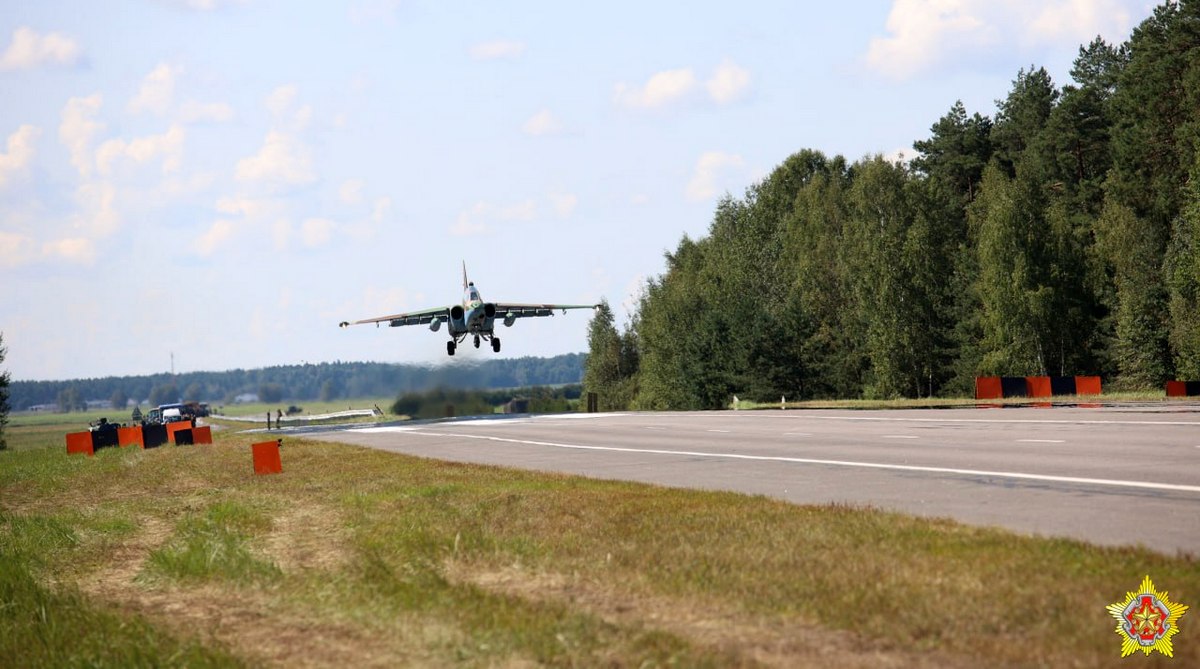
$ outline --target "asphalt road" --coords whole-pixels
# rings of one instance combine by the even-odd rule
[[[306,436],[427,457],[685,487],[761,494],[802,504],[842,502],[1006,528],[1024,533],[1077,538],[1104,545],[1141,545],[1170,555],[1183,550],[1200,556],[1200,406],[1157,406],[1153,407],[941,409],[872,411],[788,411],[586,414],[455,421],[345,429]]]

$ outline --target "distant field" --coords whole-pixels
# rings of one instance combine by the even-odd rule
[[[1017,536],[1006,532],[842,506],[801,507],[760,497],[672,489],[442,462],[284,436],[282,475],[254,477],[248,445],[262,436],[221,430],[214,446],[102,450],[93,458],[65,455],[61,434],[77,426],[71,422],[9,426],[10,449],[0,459],[0,666],[533,666],[1010,666],[1129,666],[1146,658],[1119,659],[1119,640],[1105,609],[1148,575],[1174,599],[1194,607],[1182,620],[1172,666],[1200,666],[1200,627],[1188,621],[1200,603],[1200,563],[1196,558]]]

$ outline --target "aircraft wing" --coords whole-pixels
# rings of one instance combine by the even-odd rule
[[[496,303],[496,315],[497,319],[503,319],[509,314],[516,318],[531,317],[552,316],[555,310],[560,310],[564,312],[569,309],[594,309],[599,305],[559,304],[535,304],[513,303]]]
[[[374,318],[360,320],[352,322],[343,322],[338,325],[343,328],[352,325],[387,322],[391,328],[407,325],[429,324],[435,321],[442,322],[449,321],[450,307],[438,307],[424,310],[402,313]]]

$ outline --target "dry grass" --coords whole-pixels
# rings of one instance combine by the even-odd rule
[[[667,489],[434,461],[284,437],[282,476],[253,476],[247,445],[256,437],[225,431],[214,446],[103,450],[93,458],[66,456],[62,448],[25,447],[0,455],[0,551],[24,561],[48,588],[79,588],[96,607],[146,621],[174,637],[226,649],[247,663],[277,666],[510,666],[555,665],[814,666],[1119,665],[1119,640],[1104,609],[1148,574],[1178,602],[1200,603],[1200,566],[1193,557],[1104,548],[847,507],[804,507],[741,495]],[[156,570],[153,556],[187,547],[208,561],[194,571]],[[1176,643],[1176,666],[1200,665],[1200,640],[1185,616]],[[278,572],[266,577],[254,570],[265,563]]]

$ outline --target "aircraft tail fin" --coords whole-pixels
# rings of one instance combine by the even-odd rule
[[[465,266],[465,261],[464,259],[462,264],[463,270],[463,290],[465,291],[468,287],[468,283],[467,272]]]

